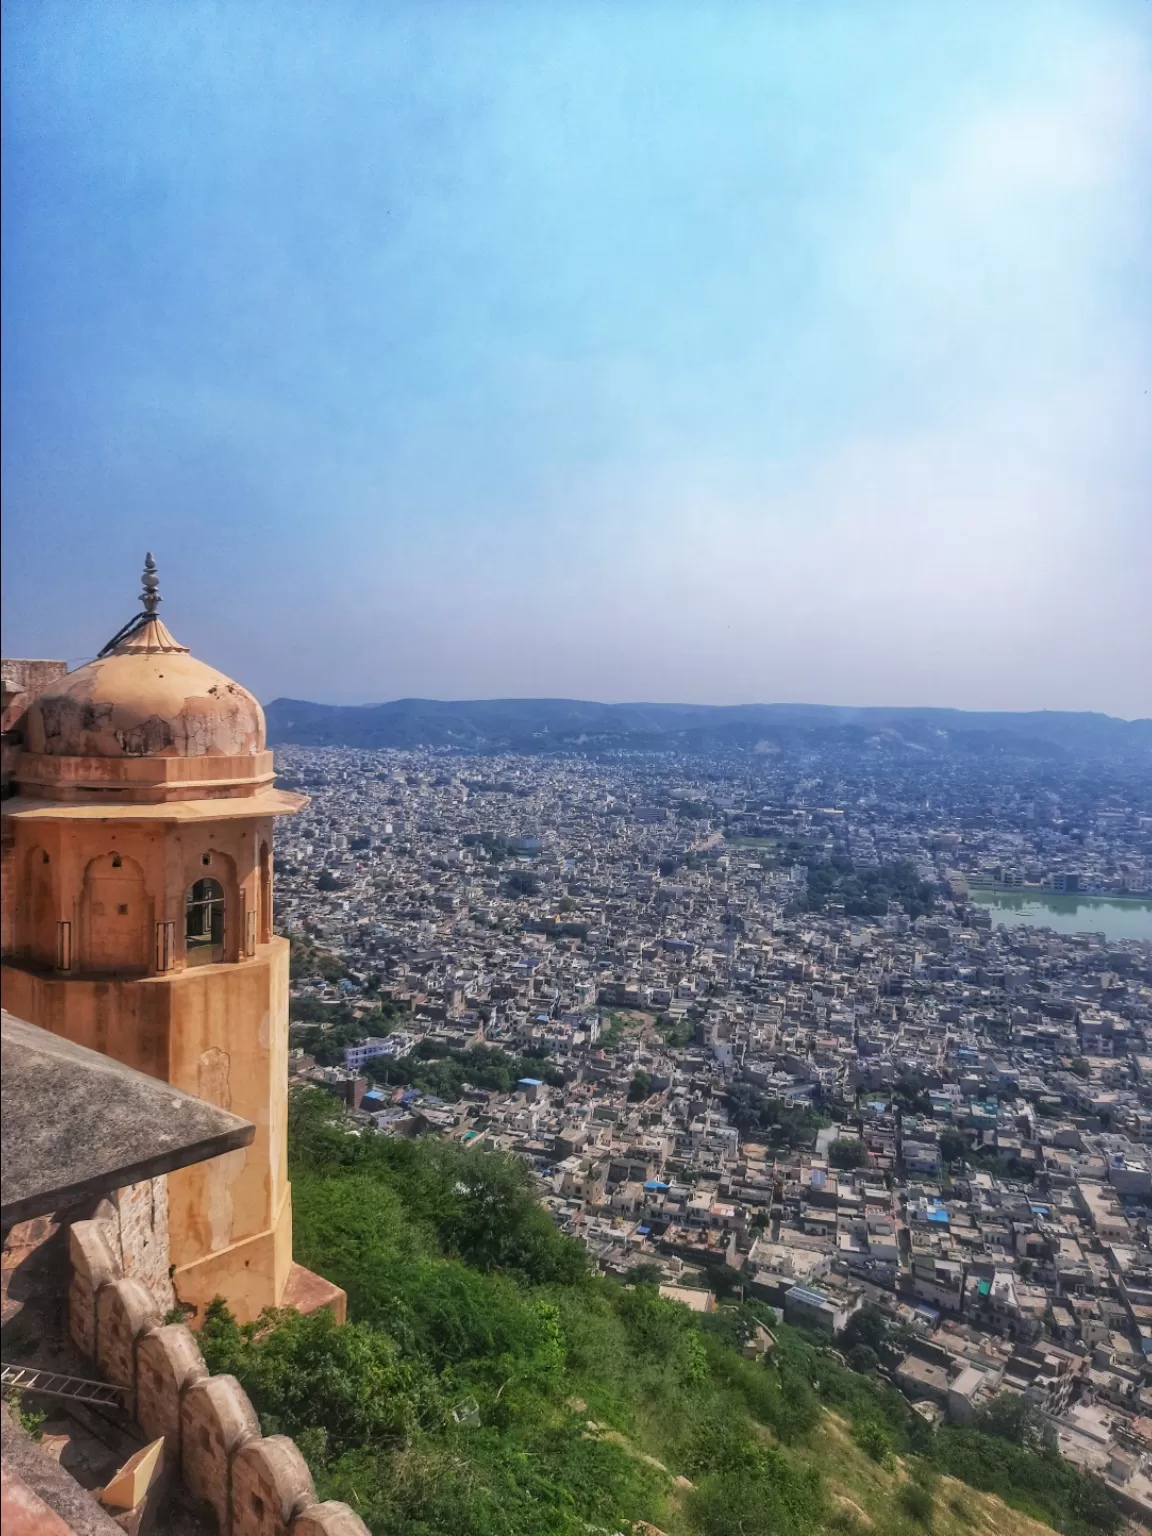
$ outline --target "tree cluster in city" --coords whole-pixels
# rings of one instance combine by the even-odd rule
[[[807,911],[824,911],[833,902],[842,904],[846,916],[881,917],[887,914],[890,901],[899,902],[907,916],[914,919],[929,914],[935,905],[935,885],[920,879],[913,864],[901,861],[883,864],[874,868],[857,868],[847,856],[835,856],[827,862],[809,863],[807,871]]]
[[[738,1129],[743,1140],[766,1143],[776,1148],[810,1148],[814,1145],[817,1132],[831,1123],[829,1117],[807,1105],[793,1104],[766,1094],[750,1083],[731,1083],[726,1086],[725,1093],[730,1121]]]
[[[414,1087],[450,1103],[458,1100],[466,1086],[508,1094],[523,1078],[534,1078],[554,1086],[562,1085],[564,1078],[545,1057],[513,1054],[497,1046],[476,1045],[463,1050],[457,1050],[426,1039],[408,1056],[400,1058],[370,1058],[360,1070],[380,1085]]]

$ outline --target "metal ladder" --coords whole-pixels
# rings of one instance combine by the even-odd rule
[[[105,1383],[72,1377],[40,1368],[14,1365],[0,1362],[0,1386],[101,1407],[123,1408],[125,1395],[130,1389]]]

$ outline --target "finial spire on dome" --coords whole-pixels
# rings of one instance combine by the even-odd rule
[[[159,592],[159,581],[156,564],[152,553],[147,551],[142,578],[142,584],[141,601],[146,613],[153,615],[162,599]]]
[[[161,601],[158,572],[152,552],[147,552],[142,575],[142,590],[140,595],[143,611],[134,615],[98,653],[98,659],[114,654],[187,652],[188,648],[177,642],[157,615],[156,611]]]

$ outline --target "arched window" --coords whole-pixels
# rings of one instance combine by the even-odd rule
[[[205,878],[194,882],[186,894],[186,961],[188,965],[218,963],[224,960],[225,913],[225,899],[223,887],[215,879]]]

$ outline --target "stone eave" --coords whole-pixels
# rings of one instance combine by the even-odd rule
[[[104,790],[100,793],[107,797],[91,804],[17,796],[3,803],[0,814],[15,821],[142,821],[171,823],[213,821],[246,817],[294,814],[308,804],[309,797],[295,792],[271,789],[252,796],[223,797],[147,803],[125,799],[121,804],[111,798],[112,791]]]
[[[2,1055],[0,1103],[3,1164],[0,1170],[0,1216],[5,1227],[249,1145],[254,1140],[255,1126],[242,1118],[96,1052],[41,1029],[4,1011],[0,1028]]]

